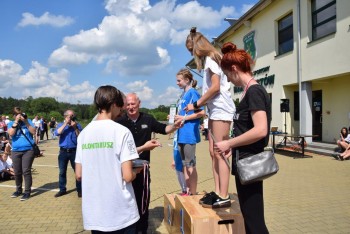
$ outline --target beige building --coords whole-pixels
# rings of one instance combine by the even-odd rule
[[[334,138],[339,138],[340,129],[344,126],[350,127],[350,0],[261,0],[238,20],[226,19],[232,24],[229,28],[216,38],[213,42],[218,48],[225,42],[230,41],[249,52],[255,60],[254,75],[255,79],[266,88],[272,99],[272,126],[278,127],[281,131],[294,134],[318,135],[312,138],[305,138],[308,142],[313,141],[334,142]],[[239,87],[232,87],[233,100],[240,98],[243,90]]]

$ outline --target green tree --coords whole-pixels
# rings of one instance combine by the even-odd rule
[[[52,111],[49,113],[48,120],[49,121],[50,121],[52,116],[53,117],[57,120],[55,121],[59,121],[63,120],[63,115],[57,111]]]
[[[34,113],[44,113],[47,115],[53,110],[57,110],[58,106],[58,102],[53,98],[49,97],[41,97],[39,98],[33,99],[30,104],[31,108]]]
[[[156,111],[153,111],[149,114],[153,115],[154,118],[159,121],[166,121],[167,119],[168,113]]]

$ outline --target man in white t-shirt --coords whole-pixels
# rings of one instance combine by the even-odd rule
[[[139,219],[139,214],[131,181],[135,179],[136,175],[141,169],[136,171],[132,169],[132,160],[139,157],[132,134],[127,128],[113,121],[122,111],[123,103],[122,93],[113,86],[101,86],[96,90],[94,103],[99,112],[96,120],[91,122],[79,135],[78,139],[75,163],[76,163],[76,179],[82,181],[82,208],[84,229],[89,230],[93,233],[99,231],[108,232],[117,231],[134,233],[136,229],[135,224]]]
[[[9,116],[7,116],[6,115],[5,120],[6,125],[8,125],[10,121]]]
[[[39,143],[40,129],[40,120],[38,116],[36,115],[32,121],[33,125],[34,123],[35,129],[35,143],[37,144]]]

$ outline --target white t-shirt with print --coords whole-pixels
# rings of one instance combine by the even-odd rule
[[[122,172],[121,167],[122,163],[139,157],[137,153],[133,137],[130,131],[125,127],[111,120],[98,120],[92,122],[82,131],[78,137],[76,157],[75,162],[81,164],[82,168],[82,208],[84,229],[88,230],[111,231],[119,230],[129,226],[134,223],[139,219],[139,215],[133,189],[131,183],[126,183],[122,178]]]
[[[235,106],[231,97],[231,93],[230,91],[231,87],[230,82],[227,81],[227,78],[217,63],[209,57],[207,55],[205,62],[203,78],[203,87],[202,94],[204,95],[207,91],[211,85],[211,80],[210,71],[218,75],[220,79],[220,92],[212,98],[208,100],[207,105],[209,113],[209,118],[212,119],[210,115],[214,110],[219,114],[226,115],[228,119],[227,120],[232,121],[233,115],[235,111]]]

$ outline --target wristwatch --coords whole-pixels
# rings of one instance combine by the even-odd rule
[[[193,102],[193,105],[194,109],[198,109],[199,108],[197,104],[197,101]]]

